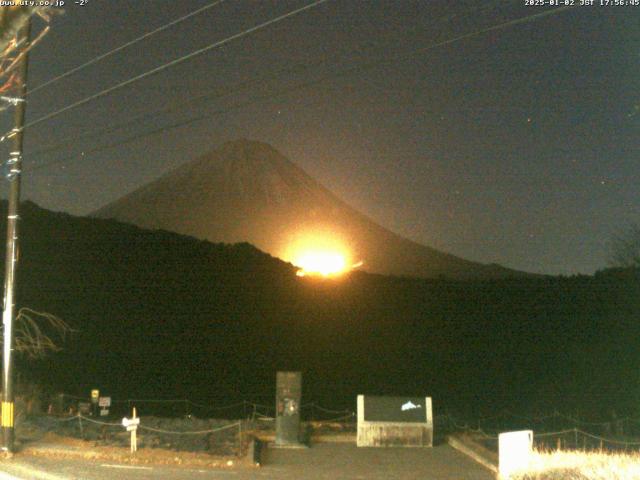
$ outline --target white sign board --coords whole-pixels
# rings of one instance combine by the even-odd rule
[[[358,415],[356,445],[360,447],[431,447],[433,443],[432,397],[407,397],[391,396],[357,395],[357,411]]]
[[[98,404],[101,407],[110,407],[111,405],[111,397],[99,397]]]
[[[140,417],[134,418],[129,419],[125,417],[122,420],[122,424],[124,427],[135,426],[139,425],[140,423]]]
[[[124,417],[122,420],[122,424],[130,434],[131,438],[131,452],[133,453],[137,451],[137,440],[136,431],[140,422],[140,418],[136,416],[136,409],[137,408],[133,407],[133,415],[131,419]]]
[[[533,430],[526,430],[524,431],[507,432],[499,434],[499,468],[500,478],[507,479],[515,472],[521,470],[525,470],[529,465],[531,459],[533,448]]]

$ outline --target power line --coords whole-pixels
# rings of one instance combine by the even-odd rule
[[[237,89],[245,89],[253,85],[266,83],[275,80],[283,75],[295,73],[301,67],[295,66],[280,70],[273,75],[264,76],[241,83],[232,91],[229,86],[226,91],[216,90],[183,99],[181,105],[165,105],[158,109],[142,113],[116,125],[98,127],[81,133],[70,138],[66,136],[65,140],[45,147],[39,150],[29,153],[30,159],[68,147],[70,143],[87,138],[98,136],[103,136],[107,134],[135,124],[146,119],[153,118],[159,114],[173,111],[178,107],[184,107],[185,102],[192,104],[196,102],[207,98],[216,99],[224,98],[237,93]],[[304,67],[305,70],[325,63],[324,60]]]
[[[236,93],[231,90],[232,86],[227,86],[227,92],[222,92],[218,89],[193,97],[188,97],[182,100],[181,105],[166,105],[158,109],[140,114],[116,125],[99,127],[81,133],[70,138],[68,136],[63,142],[59,142],[41,149],[34,152],[30,152],[29,157],[32,159],[39,156],[59,150],[78,140],[95,136],[102,136],[125,127],[129,126],[147,118],[154,117],[159,113],[169,112],[176,109],[176,107],[183,107],[185,102],[192,103],[208,97],[217,98],[223,98]],[[274,80],[283,75],[297,74],[301,71],[307,71],[315,67],[328,63],[326,60],[320,60],[304,66],[296,65],[280,70],[273,75],[264,76],[239,84],[239,88],[244,88],[256,84],[262,84]],[[438,18],[437,21],[443,21],[459,15],[449,14]],[[474,11],[483,10],[496,5],[485,5],[467,12],[469,14]],[[361,52],[361,48],[354,48],[350,53]],[[303,87],[317,83],[317,81],[313,81],[308,84],[304,84]],[[424,27],[415,27],[409,30],[416,30]],[[407,56],[397,58],[393,61],[401,60]],[[422,50],[412,52],[408,55],[412,55]],[[365,67],[357,67],[347,70],[353,70]],[[294,90],[300,89],[300,86],[295,86]],[[341,76],[350,71],[340,73]],[[499,0],[495,0],[494,4],[499,3]],[[216,115],[223,112],[215,111]],[[52,163],[59,163],[58,159]],[[260,97],[261,100],[268,97]],[[232,109],[237,109],[235,105]]]
[[[198,95],[184,98],[180,105],[165,105],[157,109],[140,114],[116,125],[95,127],[70,137],[66,137],[64,141],[48,145],[29,154],[30,159],[68,147],[72,143],[82,139],[105,135],[149,118],[154,118],[157,114],[169,112],[179,107],[184,107],[184,103],[192,103],[207,98],[223,98],[236,93],[228,86],[229,91],[221,93],[219,89]],[[330,63],[325,60],[320,60],[304,66],[296,65],[280,70],[272,75],[259,77],[239,84],[237,88],[246,88],[255,84],[262,84],[274,80],[282,75],[298,74],[302,70],[306,72],[315,67]],[[502,0],[495,0],[479,7],[466,11],[465,15],[470,15],[475,12],[494,9]],[[440,22],[461,16],[458,14],[450,13],[440,17],[435,21]],[[414,32],[425,27],[416,25],[415,27],[403,30],[403,33]],[[353,48],[350,53],[362,53],[362,48]]]
[[[197,117],[172,123],[152,130],[131,136],[121,140],[82,151],[81,156],[96,153],[130,143],[142,138],[158,134],[170,130],[195,123],[200,121],[231,112],[262,101],[270,99],[282,94],[303,89],[326,80],[324,77],[319,80],[315,80],[298,85],[293,88],[283,90],[274,94],[265,95],[251,99],[245,102],[238,103],[224,109],[220,109]],[[30,168],[33,172],[57,164],[63,163],[76,157],[73,155],[38,164]]]
[[[147,38],[171,27],[225,1],[226,0],[218,0],[214,2],[162,26],[112,50],[98,56],[56,77],[45,82],[30,90],[27,96],[49,85],[69,76],[74,74],[83,69],[98,62]],[[485,4],[480,7],[473,9],[473,11],[485,10],[495,8],[495,4],[499,3],[502,0],[494,0],[494,4]],[[457,14],[448,14],[439,20],[452,18],[458,16]]]
[[[231,106],[188,119],[175,122],[110,143],[82,151],[82,156],[103,151],[130,143],[142,138],[157,134],[231,112],[262,101],[269,100],[281,95],[304,89],[329,80],[347,76],[355,72],[370,69],[384,63],[393,64],[407,59],[424,52],[469,38],[493,31],[502,29],[512,26],[537,20],[548,15],[565,11],[574,7],[563,7],[557,9],[527,16],[449,39],[434,43],[391,59],[385,59],[354,66],[335,73],[331,73],[312,80],[265,95],[260,96]],[[39,170],[57,164],[63,163],[76,157],[76,154],[36,165],[31,167],[32,171]],[[118,129],[123,125],[119,125],[110,130]]]
[[[315,7],[328,1],[329,0],[317,0],[312,3],[262,23],[258,25],[204,47],[145,72],[87,97],[41,117],[25,125],[20,131],[56,117],[65,112],[83,105],[89,102],[110,94],[117,90],[143,79],[202,54],[213,49],[221,46],[290,17]],[[14,130],[0,138],[0,142],[12,137],[17,132]]]
[[[116,125],[95,127],[77,134],[70,138],[66,137],[64,141],[47,145],[40,149],[29,153],[30,159],[68,147],[70,143],[95,136],[102,136],[137,123],[145,119],[154,118],[159,114],[169,112],[178,108],[183,108],[185,103],[192,104],[206,98],[217,99],[224,98],[236,93],[238,88],[245,89],[253,85],[261,85],[285,75],[298,74],[329,63],[327,60],[323,59],[306,65],[294,65],[280,70],[271,75],[267,75],[243,82],[236,86],[226,86],[227,91],[221,91],[221,87],[195,96],[190,96],[182,99],[179,105],[166,104],[160,108],[134,116]],[[496,4],[500,3],[500,0],[496,0],[491,4],[484,4],[480,7],[467,11],[468,16],[473,12],[494,8]],[[436,22],[442,22],[460,15],[450,13],[437,18]],[[412,32],[425,27],[417,26],[403,31],[403,33]],[[361,53],[363,49],[359,46],[353,49],[348,53]]]
[[[30,90],[29,95],[62,79],[72,75],[82,70],[87,67],[99,62],[104,59],[156,34],[161,32],[173,26],[216,6],[226,0],[217,0],[203,7],[181,17],[153,30],[139,37],[94,58],[72,69],[41,84]]]

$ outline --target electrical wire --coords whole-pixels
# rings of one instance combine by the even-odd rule
[[[28,96],[43,88],[52,84],[62,79],[72,75],[121,51],[135,44],[167,29],[190,18],[218,5],[227,0],[217,0],[209,4],[181,17],[121,45],[107,52],[97,56],[88,61],[61,74],[31,89],[26,96]]]
[[[0,138],[0,142],[7,140],[17,133],[58,116],[63,113],[110,94],[124,87],[129,85],[191,59],[197,56],[224,45],[232,41],[243,37],[293,16],[318,6],[329,0],[317,0],[305,6],[294,10],[262,23],[209,45],[189,53],[157,67],[84,98],[53,112],[45,115],[25,125],[19,129],[15,129]]]
[[[298,67],[281,69],[274,75],[259,77],[255,79],[240,83],[235,89],[222,92],[218,89],[195,96],[186,98],[178,105],[166,105],[158,109],[143,113],[129,118],[125,121],[111,126],[103,126],[91,129],[70,137],[66,137],[64,140],[57,143],[48,145],[43,148],[29,153],[29,159],[31,160],[40,156],[54,152],[63,149],[80,140],[95,137],[101,137],[113,132],[139,123],[145,120],[154,118],[159,114],[171,112],[179,108],[183,108],[185,104],[192,104],[205,99],[221,99],[237,93],[237,89],[245,89],[253,85],[263,85],[279,78],[282,76],[295,73]],[[318,66],[325,63],[323,60],[312,65],[305,67],[305,71],[313,66]]]
[[[192,104],[205,99],[218,99],[227,97],[236,93],[238,89],[245,89],[253,85],[263,85],[284,76],[289,76],[306,72],[329,63],[326,58],[303,66],[295,65],[282,69],[270,75],[258,77],[234,86],[227,86],[227,92],[221,92],[219,88],[195,96],[191,96],[181,99],[180,104],[166,104],[160,108],[131,117],[124,122],[110,126],[103,126],[87,130],[71,137],[66,137],[64,141],[53,144],[29,153],[30,159],[62,149],[82,139],[105,135],[148,119],[153,119],[159,114],[173,111],[179,108],[184,108],[185,104]],[[501,0],[496,0],[493,5],[483,5],[467,13],[493,8]],[[456,17],[456,14],[448,14],[436,19],[440,22]],[[362,47],[358,46],[350,51],[347,55],[362,52]],[[414,32],[422,28],[422,26],[416,26],[403,33]]]
[[[403,55],[388,59],[379,60],[360,65],[353,66],[336,73],[331,73],[320,77],[282,90],[278,92],[256,97],[247,101],[235,104],[225,109],[221,109],[188,119],[175,122],[110,143],[82,151],[82,156],[103,151],[130,143],[143,138],[195,123],[234,111],[256,103],[272,99],[280,95],[294,92],[329,80],[346,76],[358,71],[367,70],[385,63],[392,64],[402,61],[424,52],[489,32],[506,28],[511,26],[534,21],[552,14],[563,12],[574,7],[569,6],[547,11],[506,22],[483,29],[431,44]],[[41,163],[31,167],[32,171],[38,170],[76,158],[77,154]]]

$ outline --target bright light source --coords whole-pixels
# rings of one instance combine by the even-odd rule
[[[302,276],[309,274],[318,274],[326,277],[341,274],[345,272],[347,268],[347,263],[344,255],[336,252],[310,251],[312,252],[303,252],[291,262],[302,269],[297,275]]]
[[[289,236],[286,246],[283,250],[281,257],[299,268],[295,275],[302,277],[309,276],[337,277],[363,264],[360,262],[353,264],[348,242],[337,233],[327,228],[316,228],[303,231],[297,231]]]

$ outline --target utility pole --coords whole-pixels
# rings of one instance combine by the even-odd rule
[[[16,79],[17,85],[15,114],[14,121],[15,125],[11,135],[12,146],[7,165],[7,177],[9,184],[5,271],[3,323],[3,363],[1,417],[2,436],[3,440],[2,450],[6,452],[12,452],[14,448],[14,440],[15,436],[14,423],[15,414],[14,407],[14,377],[12,356],[14,347],[14,320],[16,267],[18,262],[18,231],[20,191],[23,145],[23,131],[26,109],[27,80],[28,66],[28,50],[30,39],[31,22],[28,20],[18,33],[18,42],[23,41],[24,55],[19,65]]]

